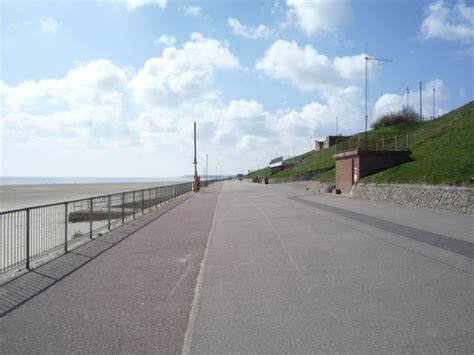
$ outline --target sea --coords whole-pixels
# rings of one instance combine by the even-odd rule
[[[151,182],[181,182],[192,181],[192,177],[186,176],[181,177],[168,177],[164,178],[160,177],[148,177],[144,178],[130,177],[0,177],[0,186],[13,185],[28,185],[51,184],[80,184],[103,183],[120,183]]]

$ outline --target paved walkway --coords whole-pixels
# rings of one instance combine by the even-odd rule
[[[301,184],[267,186],[234,182],[226,184],[219,197],[215,218],[199,282],[199,289],[186,339],[185,351],[191,353],[303,353],[472,353],[474,349],[474,323],[472,261],[473,222],[470,216],[363,201],[328,195],[306,196]],[[449,250],[432,242],[433,234],[458,246]]]
[[[53,285],[0,319],[0,353],[6,354],[29,353],[47,354],[82,353],[177,353],[181,351],[195,289],[196,281],[211,226],[220,185],[215,183],[206,190],[181,203],[154,221],[146,216],[113,232],[111,238],[95,242],[66,255],[60,266],[54,262],[27,274],[23,281],[29,285],[26,289],[10,290],[8,297],[22,298],[23,293]],[[63,277],[66,269],[81,267],[68,276]],[[137,226],[142,229],[129,235]],[[116,244],[110,249],[110,243]]]
[[[307,194],[302,183],[274,185],[261,185],[238,182],[216,183],[177,206],[0,319],[0,349],[6,353],[180,353],[301,353],[472,353],[474,348],[473,267],[473,216],[348,199],[340,196]]]

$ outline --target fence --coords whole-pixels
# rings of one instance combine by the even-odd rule
[[[349,137],[338,139],[336,142],[336,153],[340,153],[345,152],[359,150],[408,150],[409,146],[408,143],[408,134],[390,133],[382,133],[368,132],[366,133],[360,133]]]
[[[24,266],[29,269],[31,261],[56,251],[68,252],[68,248],[78,241],[87,238],[91,239],[143,214],[160,205],[192,190],[192,182],[178,184],[112,194],[21,209],[0,212],[0,273],[16,268]],[[216,180],[208,180],[208,185]]]

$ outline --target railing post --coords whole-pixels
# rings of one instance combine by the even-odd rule
[[[67,202],[64,204],[65,208],[65,222],[64,245],[64,250],[66,254],[68,251],[68,227],[67,229],[68,223],[68,206]]]
[[[122,223],[124,223],[125,215],[124,211],[125,205],[124,207],[125,202],[125,198],[124,197],[125,193],[122,193]]]
[[[395,136],[395,150],[398,150],[398,136]]]
[[[384,133],[382,138],[383,140],[382,141],[383,149],[385,149],[386,144],[385,140],[386,138]]]
[[[89,201],[90,203],[90,239],[92,239],[93,229],[93,200],[91,197]]]
[[[111,195],[108,195],[108,230],[111,230]]]
[[[149,189],[149,210],[150,212],[152,208],[152,204],[151,200],[152,202],[151,193],[152,189]]]
[[[29,271],[30,269],[30,210],[28,207],[26,210],[26,267]]]
[[[144,190],[142,190],[141,193],[141,204],[142,216],[144,213]]]
[[[135,191],[133,191],[133,219],[135,219]]]
[[[155,188],[155,208],[158,208],[158,188]]]

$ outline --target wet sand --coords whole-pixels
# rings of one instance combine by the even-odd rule
[[[121,183],[106,183],[84,184],[54,184],[32,185],[10,185],[0,186],[0,211],[3,211],[22,208],[54,203],[79,199],[122,192],[149,188],[168,185],[183,183],[183,181],[175,182],[172,181],[168,182],[159,181],[161,182],[143,182]]]

